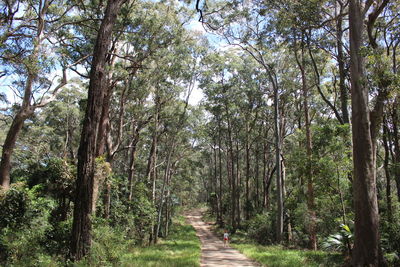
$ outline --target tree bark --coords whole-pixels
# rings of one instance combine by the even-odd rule
[[[353,157],[354,175],[353,188],[355,215],[355,237],[352,261],[354,266],[379,266],[379,219],[376,186],[375,153],[374,143],[372,137],[368,93],[368,89],[366,85],[364,70],[364,60],[361,54],[360,50],[362,43],[364,13],[360,0],[350,0],[349,11],[350,45],[350,67],[352,110],[353,150]]]
[[[229,117],[228,110],[226,110],[228,118],[228,146],[229,144],[228,150],[229,156],[228,158],[230,170],[229,169],[230,174],[231,186],[231,216],[232,232],[235,233],[237,225],[236,224],[236,180],[235,169],[234,152],[232,136],[231,123]]]
[[[132,200],[133,192],[134,179],[135,169],[135,160],[136,156],[137,144],[139,140],[139,133],[137,130],[137,125],[134,130],[134,135],[132,140],[130,144],[129,155],[129,161],[128,180],[128,192],[129,190],[128,196],[128,200],[131,201]]]
[[[259,167],[260,159],[260,151],[258,147],[256,149],[255,156],[256,160],[255,167],[255,180],[256,190],[255,194],[256,202],[256,209],[258,213],[260,210],[260,182],[259,178],[260,174],[260,165]]]
[[[400,201],[400,139],[399,141],[398,118],[399,118],[397,108],[398,103],[398,99],[396,99],[391,114],[392,121],[393,135],[393,140],[392,138],[394,148],[394,152],[392,155],[392,159],[395,164],[394,169],[394,173],[396,184],[398,201]]]
[[[383,145],[385,153],[384,160],[384,167],[386,179],[386,196],[387,214],[388,222],[391,224],[393,221],[393,210],[392,206],[391,185],[391,177],[389,168],[389,164],[390,148],[389,150],[390,143],[388,139],[389,133],[385,120],[385,122],[383,125],[383,133],[382,137]]]
[[[219,117],[218,120],[218,147],[219,167],[219,205],[221,210],[220,211],[219,217],[217,220],[220,227],[224,226],[223,225],[223,213],[222,206],[223,202],[222,201],[223,190],[222,183],[223,185],[222,170],[222,147],[221,128],[221,121]]]
[[[308,228],[309,236],[309,245],[310,249],[315,250],[317,249],[316,219],[315,209],[314,190],[313,181],[312,158],[312,148],[311,125],[310,120],[308,99],[309,97],[309,91],[307,83],[306,73],[305,66],[304,39],[304,35],[302,32],[301,45],[301,49],[300,60],[297,51],[297,47],[295,53],[296,61],[301,73],[302,86],[303,98],[303,103],[305,123],[306,137],[306,145],[307,161],[306,165],[307,191],[307,203],[309,222]],[[296,44],[296,37],[295,39],[295,46]]]
[[[250,219],[250,200],[249,196],[250,194],[249,190],[250,190],[249,186],[250,176],[250,155],[249,136],[249,127],[247,122],[246,124],[246,141],[245,145],[246,155],[246,195],[245,214],[245,219],[248,220]]]
[[[220,215],[221,209],[220,202],[219,200],[221,196],[219,195],[218,188],[218,165],[217,154],[217,150],[216,145],[217,147],[217,141],[215,137],[213,148],[212,147],[213,158],[214,178],[213,176],[214,189],[214,193],[216,197],[215,200],[217,220],[218,222],[220,219]]]
[[[106,74],[105,66],[106,64],[106,58],[109,48],[114,25],[121,7],[125,0],[108,0],[106,10],[97,37],[93,53],[93,57],[90,74],[90,78],[88,94],[88,100],[78,154],[78,166],[76,188],[76,194],[73,218],[73,224],[71,246],[71,259],[75,261],[82,259],[89,252],[91,245],[91,230],[92,224],[91,220],[93,199],[93,190],[95,167],[95,158],[97,149],[96,145],[98,140],[98,131],[105,90],[104,86]]]
[[[160,196],[159,208],[158,212],[156,229],[154,237],[154,243],[157,243],[158,239],[158,237],[161,225],[161,221],[162,211],[164,204],[166,185],[167,187],[169,182],[169,178],[171,175],[171,161],[175,148],[175,141],[173,140],[166,161],[166,167],[164,171],[163,183]]]
[[[340,96],[341,110],[343,123],[349,123],[348,100],[348,90],[345,83],[346,77],[345,62],[345,58],[343,50],[343,26],[342,28],[343,18],[342,14],[343,10],[343,4],[339,0],[340,10],[337,18],[336,25],[337,48],[337,56],[339,72],[339,80]]]
[[[283,219],[284,221],[283,214],[283,193],[282,186],[280,157],[281,151],[280,131],[279,126],[279,94],[277,85],[274,85],[274,118],[275,134],[274,132],[275,137],[276,171],[276,184],[277,188],[276,192],[277,196],[277,213],[276,232],[277,236],[276,237],[277,242],[280,243],[283,237]]]
[[[236,189],[235,193],[236,203],[236,227],[240,227],[241,221],[241,217],[240,200],[240,196],[242,185],[240,167],[240,154],[238,137],[236,135],[236,154],[235,152],[236,158],[235,156],[236,162]]]
[[[17,139],[26,119],[32,115],[34,110],[27,105],[25,107],[21,107],[20,111],[15,116],[9,130],[8,131],[3,145],[2,154],[0,165],[0,179],[1,185],[4,189],[8,189],[10,185],[10,179],[11,159],[16,143]]]

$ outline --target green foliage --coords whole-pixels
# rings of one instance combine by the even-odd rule
[[[50,218],[50,222],[52,227],[47,229],[44,234],[43,242],[41,244],[46,250],[49,254],[63,258],[67,258],[69,252],[70,246],[70,242],[72,226],[72,216],[68,220],[64,221],[53,220]]]
[[[113,228],[109,226],[105,225],[99,225],[94,228],[93,233],[93,243],[92,247],[91,252],[88,258],[77,264],[77,266],[120,266],[121,258],[131,250],[134,244],[133,240],[126,238],[125,233],[117,228]]]
[[[0,231],[0,260],[5,263],[17,266],[43,266],[40,264],[51,261],[50,256],[46,256],[44,248],[42,245],[45,240],[45,233],[52,227],[49,222],[50,212],[55,206],[54,201],[40,196],[35,188],[30,190],[22,184],[15,184],[2,196],[1,205],[7,213],[4,214],[7,219],[6,224]],[[21,197],[22,201],[15,206],[6,206],[15,202],[11,201],[16,197]],[[12,216],[8,213],[13,213],[13,209],[15,214]]]
[[[342,223],[345,216],[347,221],[352,219],[351,206],[351,184],[349,180],[349,176],[352,171],[352,167],[350,146],[351,142],[349,125],[338,125],[334,120],[323,120],[317,125],[313,125],[311,129],[313,138],[312,163],[313,181],[317,221],[318,237],[320,241],[327,239],[329,235],[336,233],[338,224]],[[290,148],[286,155],[287,190],[295,193],[290,194],[286,200],[286,206],[289,211],[291,221],[294,231],[293,239],[296,244],[303,247],[307,247],[309,219],[308,213],[307,198],[307,183],[306,179],[307,169],[306,159],[307,159],[305,147],[296,145],[305,143],[305,129],[296,131],[287,141],[287,148]]]
[[[152,222],[156,219],[156,210],[150,199],[148,197],[148,189],[144,183],[137,183],[134,188],[133,193],[133,199],[131,203],[130,202],[131,208],[131,212],[134,216],[133,217],[134,227],[131,231],[134,229],[134,233],[136,237],[137,242],[141,243],[142,242],[146,242],[149,233],[152,226]]]
[[[133,240],[135,244],[147,244],[149,237],[151,227],[156,217],[156,211],[154,206],[148,196],[148,189],[144,183],[136,183],[133,189],[133,197],[131,202],[127,201],[126,195],[122,195],[116,190],[112,190],[111,213],[108,221],[98,217],[96,219],[98,224],[108,223],[117,230],[124,233],[125,237]],[[121,186],[119,179],[121,177],[113,177],[111,182],[114,188]],[[103,205],[97,205],[100,207]],[[102,212],[98,213],[102,215]]]
[[[47,188],[46,192],[51,196],[56,199],[67,199],[71,200],[74,196],[74,192],[76,173],[76,167],[68,163],[65,159],[57,158],[51,158],[48,162],[46,167],[45,167],[43,175],[45,179]]]
[[[275,239],[275,231],[272,222],[273,220],[268,212],[264,214],[258,214],[247,222],[247,229],[248,237],[260,244],[264,245],[268,244],[272,244]]]
[[[0,218],[0,228],[2,229],[8,227],[12,228],[16,228],[20,226],[25,221],[29,203],[28,193],[23,183],[18,183],[12,185],[9,190],[0,189],[0,209],[2,214]]]
[[[349,226],[341,223],[340,227],[340,231],[337,233],[331,235],[322,243],[322,247],[329,250],[345,252],[346,251],[350,254],[351,251],[349,251],[352,247],[353,245],[354,237],[351,230]]]
[[[387,220],[382,220],[381,225],[381,242],[382,248],[385,253],[388,253],[387,257],[389,262],[393,263],[393,266],[397,266],[400,262],[400,220],[399,222],[400,217],[399,206],[395,204],[394,210],[393,219],[392,223]]]

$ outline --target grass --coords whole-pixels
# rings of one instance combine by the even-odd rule
[[[134,244],[132,240],[127,240],[122,232],[117,232],[108,226],[104,226],[96,229],[96,239],[93,243],[90,256],[81,261],[67,266],[80,267],[150,267],[192,267],[200,266],[200,242],[193,227],[184,223],[184,217],[180,216],[175,218],[171,228],[169,236],[165,239],[159,239],[158,243],[154,245],[146,247],[139,247]]]
[[[304,266],[316,267],[321,266],[343,266],[343,256],[340,254],[334,254],[321,251],[317,251],[299,250],[289,249],[279,246],[264,246],[247,243],[242,244],[232,244],[232,246],[250,258],[255,260],[269,267],[281,267]]]
[[[161,241],[157,244],[153,246],[141,248],[133,248],[131,253],[125,254],[121,260],[120,266],[131,267],[131,266],[150,267],[191,267],[200,266],[200,242],[196,235],[193,227],[184,223],[183,217],[180,217],[178,221],[175,222],[167,239]]]

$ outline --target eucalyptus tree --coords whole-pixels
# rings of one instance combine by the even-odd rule
[[[20,100],[3,145],[0,167],[0,181],[3,188],[8,188],[10,183],[11,158],[16,144],[17,139],[26,119],[32,116],[37,108],[41,108],[51,101],[60,90],[67,82],[66,72],[69,67],[67,57],[64,52],[63,43],[71,41],[59,34],[61,28],[70,29],[72,24],[77,23],[77,19],[70,15],[75,10],[75,3],[70,1],[59,1],[46,0],[42,1],[22,1],[2,2],[1,13],[1,36],[2,44],[0,48],[0,59],[3,66],[1,70],[3,79],[14,80],[9,86]],[[62,69],[61,77],[54,75],[54,71]],[[79,64],[79,60],[71,65]]]
[[[107,80],[108,88],[103,107],[99,134],[100,138],[99,142],[98,155],[105,155],[107,161],[112,164],[117,153],[121,152],[127,148],[130,150],[130,159],[128,177],[128,199],[132,199],[132,194],[135,154],[141,131],[151,123],[157,121],[157,115],[139,113],[129,117],[125,112],[132,107],[137,110],[150,110],[152,107],[144,107],[145,99],[151,95],[151,89],[157,82],[154,77],[158,77],[162,80],[167,79],[166,74],[169,70],[163,70],[160,75],[160,69],[156,69],[162,60],[170,69],[179,68],[177,62],[170,55],[179,49],[183,52],[181,42],[192,43],[192,37],[183,27],[184,21],[178,12],[174,12],[179,8],[172,3],[157,3],[146,1],[138,1],[127,10],[119,23],[119,27],[126,25],[114,41],[113,50],[110,55],[110,70]],[[124,140],[127,130],[131,132],[132,139]],[[150,158],[154,160],[154,152]],[[160,134],[156,130],[155,135]],[[187,55],[186,52],[180,55]],[[178,81],[172,77],[170,79]],[[191,43],[188,48],[192,47]]]
[[[353,187],[355,208],[355,241],[352,261],[355,266],[378,266],[383,264],[383,257],[380,250],[379,243],[379,218],[376,187],[376,141],[381,122],[384,102],[388,96],[388,91],[386,87],[379,88],[375,103],[373,110],[369,109],[369,95],[370,91],[365,81],[366,77],[365,66],[365,59],[361,53],[361,48],[364,42],[363,37],[365,31],[364,20],[369,12],[367,23],[367,30],[370,44],[375,50],[376,42],[373,35],[371,34],[376,20],[382,12],[389,1],[379,1],[375,7],[371,8],[372,2],[350,0],[349,11],[350,43],[350,74],[351,80],[353,147],[354,177]]]
[[[311,28],[317,19],[320,12],[318,7],[320,3],[305,1],[297,1],[293,2],[289,2],[285,7],[288,11],[282,13],[286,20],[283,20],[289,25],[284,25],[278,30],[282,36],[292,36],[286,39],[290,47],[293,51],[296,62],[299,69],[301,78],[302,104],[304,115],[304,120],[306,136],[307,165],[306,169],[307,189],[307,204],[309,216],[309,232],[310,248],[316,250],[317,246],[316,219],[315,208],[312,153],[312,136],[311,129],[310,106],[310,90],[313,86],[309,86],[308,71],[307,65],[308,65],[306,52],[307,34],[311,32]],[[292,30],[292,34],[288,32]]]
[[[118,0],[114,1],[110,0],[107,4],[99,30],[94,48],[90,74],[90,80],[88,94],[88,99],[82,131],[80,144],[78,154],[77,188],[74,209],[73,224],[71,246],[71,258],[74,260],[79,260],[83,257],[88,254],[91,244],[91,228],[92,224],[91,219],[93,204],[93,189],[95,170],[95,160],[97,149],[97,143],[98,139],[97,132],[99,127],[102,108],[105,92],[106,64],[106,60],[110,45],[114,26],[119,12],[125,0]]]

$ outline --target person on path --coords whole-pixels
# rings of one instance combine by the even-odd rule
[[[225,248],[228,244],[229,246],[229,235],[227,231],[228,230],[224,230],[224,234],[223,238],[224,246]]]

